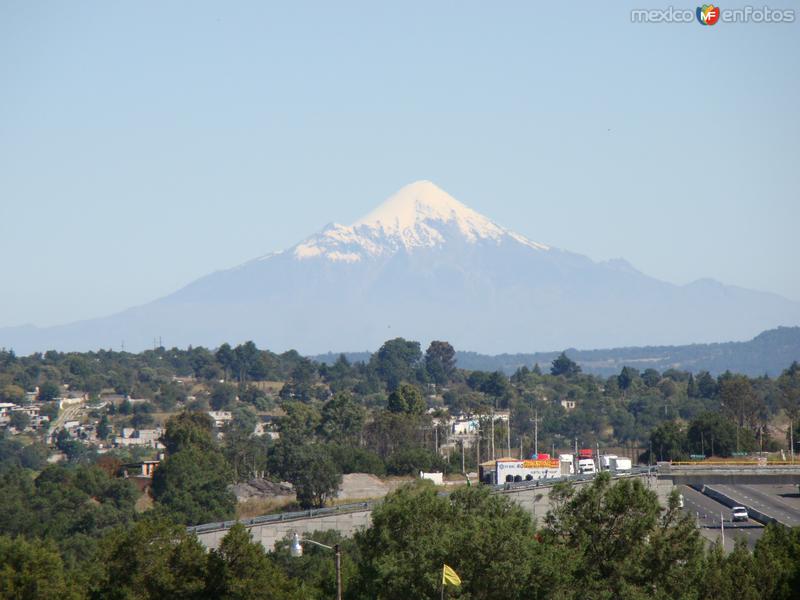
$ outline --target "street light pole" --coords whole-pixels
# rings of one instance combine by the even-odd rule
[[[342,587],[341,564],[341,555],[340,546],[337,542],[333,547],[310,539],[301,539],[296,531],[293,535],[290,547],[290,555],[295,558],[303,556],[303,552],[302,543],[310,543],[334,552],[334,557],[336,576],[336,581],[337,589],[336,600],[342,600]]]
[[[337,588],[337,600],[342,600],[342,585],[341,562],[341,555],[340,546],[338,543],[334,545],[335,561],[336,580]]]

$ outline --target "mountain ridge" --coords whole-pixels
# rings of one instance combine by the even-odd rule
[[[127,348],[133,350],[148,348],[159,337],[171,346],[214,345],[251,339],[263,347],[314,354],[347,344],[377,348],[385,339],[399,336],[416,340],[447,339],[456,347],[468,347],[484,353],[527,352],[536,348],[666,345],[749,339],[761,331],[784,325],[800,325],[800,304],[779,296],[703,280],[680,286],[664,282],[639,271],[623,258],[598,263],[585,256],[534,241],[501,226],[464,205],[427,180],[409,184],[350,226],[333,224],[290,247],[196,279],[171,294],[108,316],[49,328],[21,327],[0,329],[0,345],[22,353],[52,349]]]
[[[571,348],[563,350],[570,358],[579,364],[584,372],[607,376],[619,373],[624,365],[642,370],[652,368],[662,372],[669,369],[694,372],[708,371],[713,375],[718,375],[728,370],[753,377],[765,375],[776,377],[794,361],[800,361],[800,327],[780,327],[760,333],[751,340],[675,346],[649,346],[582,350]],[[467,370],[502,371],[509,376],[522,367],[532,368],[537,363],[544,373],[549,372],[550,364],[562,351],[555,351],[491,355],[470,351],[456,350],[456,366]],[[342,354],[351,362],[367,362],[373,352],[357,352],[327,353],[309,357],[316,361],[331,364]]]

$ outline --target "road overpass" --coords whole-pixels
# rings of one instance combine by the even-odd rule
[[[300,534],[333,529],[345,536],[350,536],[360,529],[368,527],[371,521],[371,511],[381,500],[289,513],[285,513],[240,520],[250,531],[254,540],[261,543],[267,550],[272,550],[277,542],[296,532]],[[509,483],[493,486],[493,493],[506,496],[512,501],[519,504],[536,518],[542,518],[551,508],[550,493],[556,483],[569,480],[579,487],[591,483],[593,476],[575,476],[536,482]],[[189,528],[207,548],[216,548],[236,520],[195,526]],[[667,480],[659,482],[654,472],[644,468],[619,477],[639,477],[658,494],[660,500],[663,504],[672,489],[672,483]]]
[[[778,463],[770,463],[762,465],[752,462],[733,463],[729,462],[711,462],[706,461],[699,463],[658,463],[657,470],[659,479],[670,479],[674,485],[689,485],[695,487],[705,485],[752,485],[775,484],[800,484],[800,464]]]
[[[800,465],[787,465],[759,466],[753,463],[741,464],[679,464],[661,463],[655,468],[639,468],[628,474],[615,477],[640,477],[647,487],[655,491],[662,505],[666,505],[667,499],[675,486],[690,486],[701,491],[704,486],[749,486],[774,485],[792,485],[800,483]],[[263,544],[268,550],[272,550],[277,542],[296,532],[300,534],[333,529],[345,536],[353,535],[358,530],[370,526],[372,509],[380,500],[314,510],[263,516],[240,521],[251,531],[254,540]],[[589,484],[594,476],[572,476],[567,478],[533,482],[509,483],[493,486],[493,493],[507,496],[510,500],[519,504],[537,518],[543,517],[551,508],[550,493],[556,482],[568,480],[579,486]],[[694,509],[695,513],[706,515],[697,522],[709,539],[716,538],[714,528],[719,526],[717,515],[729,509],[717,501],[699,499],[692,495],[692,502],[704,510]],[[207,548],[216,548],[236,520],[202,525],[189,528]],[[752,528],[746,527],[740,533],[747,536],[751,547],[760,535],[759,525],[752,524]],[[726,522],[725,528],[732,526]],[[726,541],[726,550],[730,544]]]

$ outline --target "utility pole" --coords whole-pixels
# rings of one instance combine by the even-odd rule
[[[721,521],[721,538],[723,553],[724,551],[725,540],[724,525],[724,513],[722,512],[720,513]]]
[[[337,594],[336,596],[337,600],[342,600],[342,582],[341,559],[341,553],[339,544],[334,544],[335,562],[336,579],[337,587]]]
[[[492,461],[496,460],[495,449],[495,429],[494,427],[495,423],[495,419],[494,410],[492,410],[491,415],[491,451]]]
[[[461,440],[461,444],[462,474],[466,474],[465,467],[465,458],[464,443],[464,439],[462,436]]]
[[[507,443],[508,457],[511,457],[511,446],[510,425],[510,409],[509,412],[507,420]]]
[[[791,463],[794,464],[794,452],[793,431],[793,420],[790,420],[790,447]]]
[[[534,425],[534,434],[535,436],[534,453],[538,455],[539,451],[538,444],[538,421],[539,423],[538,414],[538,409],[535,410]]]
[[[600,472],[601,468],[601,464],[599,446],[599,441],[596,441],[596,447],[597,465],[596,472]]]

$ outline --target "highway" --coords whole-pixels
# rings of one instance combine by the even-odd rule
[[[725,552],[733,551],[734,542],[737,537],[743,537],[746,541],[749,548],[753,549],[757,541],[763,533],[764,527],[752,519],[747,522],[731,522],[731,509],[692,488],[681,484],[677,488],[684,498],[684,511],[695,517],[702,536],[711,543],[717,542],[722,536],[720,524],[720,517],[724,518]]]
[[[800,526],[800,508],[794,495],[784,491],[788,486],[762,485],[715,485],[709,486],[742,504],[756,509],[790,527]],[[783,492],[787,496],[782,496]]]

